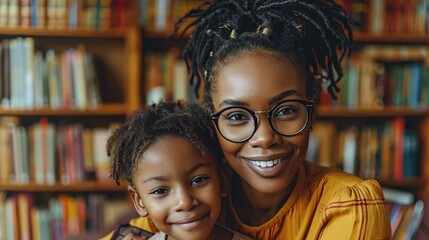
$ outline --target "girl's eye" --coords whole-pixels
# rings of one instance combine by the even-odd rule
[[[160,189],[156,189],[151,192],[150,193],[150,194],[158,196],[160,196],[168,194],[169,191],[168,190],[163,188],[158,188]]]
[[[191,180],[191,186],[198,185],[200,185],[206,182],[209,178],[205,176],[198,176]]]

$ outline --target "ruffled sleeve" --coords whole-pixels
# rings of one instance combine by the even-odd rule
[[[354,185],[340,187],[334,194],[329,204],[326,205],[322,217],[322,221],[325,225],[319,235],[320,239],[369,239],[373,240],[380,239],[390,239],[391,231],[388,212],[381,188],[377,181],[373,180],[366,180]]]

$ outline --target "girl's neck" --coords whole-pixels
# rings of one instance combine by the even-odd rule
[[[231,240],[233,237],[233,233],[224,228],[217,224],[214,225],[213,228],[210,234],[205,240]],[[176,240],[176,239],[170,236],[168,236],[167,235],[166,240]]]
[[[233,182],[238,183],[233,185],[232,194],[232,202],[240,220],[246,225],[257,226],[264,224],[274,217],[283,206],[289,197],[296,184],[297,174],[286,189],[279,193],[273,194],[266,194],[257,191],[246,182],[242,180],[237,176],[235,176]]]

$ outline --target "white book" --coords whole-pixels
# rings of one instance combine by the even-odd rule
[[[35,123],[32,128],[34,140],[33,143],[33,149],[34,157],[33,155],[34,163],[34,170],[35,182],[39,184],[43,184],[45,181],[45,177],[43,166],[44,166],[43,159],[43,149],[42,151],[43,143],[42,134],[40,126],[40,123]]]
[[[34,87],[35,89],[34,80],[34,56],[33,58],[34,52],[34,39],[30,37],[28,37],[23,40],[23,47],[24,47],[23,51],[24,57],[23,61],[24,65],[23,69],[24,71],[24,85],[22,86],[26,86],[23,89],[24,93],[23,95],[24,99],[24,103],[25,108],[30,109],[34,108]]]
[[[98,181],[104,181],[108,180],[110,172],[110,161],[106,153],[105,148],[107,139],[110,133],[108,128],[94,128],[92,132],[93,159],[94,159],[95,170],[96,176]]]
[[[87,91],[85,78],[84,67],[84,60],[85,51],[83,46],[79,46],[74,52],[73,56],[72,73],[73,79],[72,79],[74,98],[74,103],[76,107],[81,109],[87,107]]]
[[[5,231],[6,229],[6,239],[17,239],[18,237],[19,236],[15,236],[15,232],[13,231],[19,226],[16,226],[16,221],[15,222],[14,219],[16,220],[17,214],[16,211],[17,206],[16,205],[13,197],[9,197],[11,198],[6,199],[5,206],[5,213],[6,217],[4,218],[8,219],[8,221],[6,221]]]
[[[48,168],[47,169],[46,182],[49,184],[54,184],[56,180],[55,177],[56,170],[55,153],[55,137],[56,133],[55,132],[55,128],[53,124],[49,123],[47,127],[47,137],[46,141],[47,149],[47,164]]]
[[[189,98],[188,77],[186,64],[184,60],[178,60],[174,65],[174,70],[173,77],[174,75],[173,90],[173,100],[175,101],[180,100],[184,100],[188,101],[190,99]]]
[[[159,31],[163,31],[167,30],[167,25],[169,20],[168,18],[170,10],[171,1],[169,0],[156,0],[155,3],[156,4],[155,7],[156,11],[155,16],[155,30]]]
[[[41,108],[47,105],[47,101],[45,101],[46,95],[47,94],[44,89],[45,89],[46,76],[46,72],[44,60],[42,52],[38,51],[34,54],[33,66],[34,70],[33,69],[34,75],[34,91],[33,95],[34,99],[34,107],[37,108]]]
[[[6,192],[1,192],[0,190],[0,239],[2,240],[6,240],[6,221],[9,221],[9,219],[6,219],[6,205],[5,207],[6,201]]]
[[[389,202],[404,205],[410,205],[414,202],[415,198],[414,194],[405,191],[389,188],[383,187],[383,191],[385,199]]]
[[[29,183],[29,175],[30,170],[28,152],[29,151],[28,147],[28,143],[27,130],[23,126],[19,126],[17,129],[17,133],[19,143],[18,144],[18,151],[21,153],[19,157],[21,162],[20,169],[20,175],[19,173],[20,179],[19,183]]]
[[[57,108],[61,107],[60,92],[60,83],[58,71],[58,66],[56,57],[56,53],[53,51],[55,50],[49,49],[46,54],[47,74],[48,89],[49,93],[48,92],[49,100],[49,106],[52,108]]]
[[[18,91],[20,87],[19,84],[20,79],[19,76],[19,59],[18,54],[19,56],[18,43],[18,39],[11,39],[9,43],[9,51],[10,57],[9,55],[10,63],[9,67],[10,77],[10,107],[13,108],[18,108]]]
[[[342,159],[343,157],[343,169],[344,171],[352,174],[356,174],[358,169],[357,168],[357,154],[358,128],[352,126],[345,130],[346,131],[344,137],[344,148],[342,154],[343,154]]]

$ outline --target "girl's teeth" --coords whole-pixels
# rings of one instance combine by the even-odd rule
[[[272,167],[276,165],[281,162],[281,159],[274,159],[276,160],[264,161],[249,161],[253,164],[259,167],[265,168],[268,167]]]

